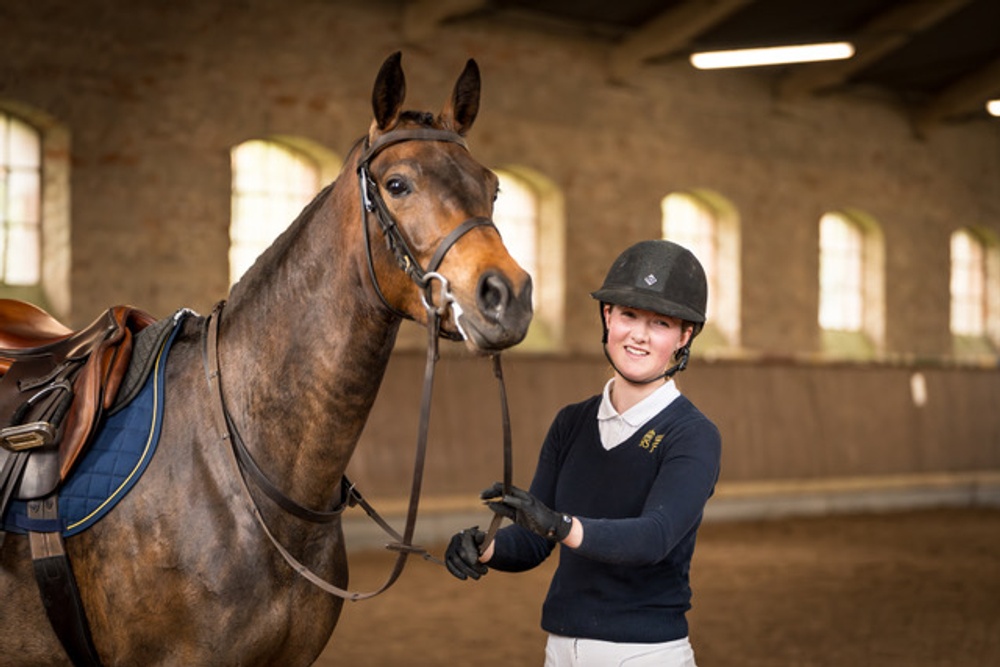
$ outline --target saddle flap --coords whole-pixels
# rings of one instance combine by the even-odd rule
[[[152,316],[129,306],[117,306],[109,309],[86,328],[74,334],[52,338],[57,329],[36,310],[12,308],[7,300],[0,300],[0,345],[10,342],[42,342],[41,345],[0,349],[0,369],[4,374],[0,381],[0,424],[4,433],[15,438],[12,442],[39,445],[30,451],[17,495],[21,499],[36,498],[51,492],[66,478],[91,439],[106,410],[113,404],[131,359],[133,335],[155,321]],[[23,311],[32,318],[29,323],[15,326],[4,316]],[[36,433],[27,422],[54,427],[55,437],[45,438],[43,430]],[[30,322],[41,322],[42,328],[38,336],[32,336],[29,330]],[[19,430],[29,431],[23,437]],[[17,336],[6,335],[14,330]]]

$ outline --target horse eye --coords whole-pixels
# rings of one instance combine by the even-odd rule
[[[409,187],[407,183],[403,178],[397,177],[391,177],[386,183],[385,187],[392,196],[400,196],[409,192]]]

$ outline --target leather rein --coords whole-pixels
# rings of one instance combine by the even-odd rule
[[[436,271],[447,252],[465,233],[478,226],[494,226],[490,219],[477,217],[466,220],[444,238],[425,269],[421,267],[385,203],[369,170],[370,161],[385,147],[400,142],[414,140],[453,142],[465,147],[464,139],[456,133],[428,128],[389,131],[366,148],[358,168],[369,275],[382,304],[397,316],[411,318],[387,302],[377,279],[372,258],[368,213],[373,213],[399,266],[422,290],[422,300],[427,311],[428,342],[414,467],[405,526],[402,535],[385,521],[346,478],[342,477],[342,499],[333,510],[321,511],[302,506],[278,488],[255,461],[246,446],[226,406],[218,355],[218,339],[224,301],[218,303],[206,321],[204,359],[206,375],[213,397],[213,413],[220,440],[229,442],[240,472],[240,482],[251,503],[252,514],[278,552],[297,573],[327,593],[353,601],[371,598],[387,590],[401,575],[409,554],[418,554],[427,560],[444,565],[424,548],[413,544],[426,452],[435,365],[439,357],[438,342],[440,337],[463,339],[465,335],[459,322],[461,312],[450,291],[449,281]],[[250,481],[285,513],[311,523],[326,524],[339,520],[346,506],[358,505],[394,540],[385,547],[398,553],[395,563],[384,584],[371,592],[352,592],[330,583],[298,560],[282,545],[269,528],[249,487]],[[512,450],[509,411],[499,352],[491,355],[495,378],[499,383],[503,434],[504,490],[512,484]],[[480,553],[490,544],[502,520],[501,515],[494,515]],[[441,317],[450,310],[458,333],[452,334],[441,329]],[[438,307],[434,305],[433,283],[440,282]]]

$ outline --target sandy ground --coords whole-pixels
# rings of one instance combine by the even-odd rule
[[[699,667],[865,667],[992,667],[1000,664],[1000,509],[940,510],[901,513],[704,524],[693,564],[694,607],[689,617]],[[504,667],[541,666],[545,637],[539,626],[539,611],[556,559],[532,572],[515,575],[493,572],[478,582],[459,582],[438,565],[413,559],[394,588],[374,599],[347,604],[339,624],[317,667],[451,666]],[[351,554],[352,589],[369,590],[381,583],[391,566],[393,555],[378,551]]]

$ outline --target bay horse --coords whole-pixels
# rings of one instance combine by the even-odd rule
[[[531,279],[509,255],[490,220],[498,179],[470,155],[463,139],[479,112],[480,74],[475,61],[469,60],[440,114],[402,110],[406,87],[399,52],[385,60],[373,86],[371,129],[352,147],[339,178],[327,186],[232,288],[224,304],[207,317],[193,314],[182,321],[165,366],[164,414],[158,449],[133,490],[102,521],[65,541],[101,665],[243,665],[310,665],[324,649],[337,623],[344,601],[323,591],[294,570],[265,535],[230,445],[219,435],[213,415],[222,407],[261,470],[293,502],[321,513],[341,503],[341,481],[378,392],[403,317],[426,325],[441,310],[440,335],[463,340],[475,352],[490,355],[522,341],[531,318]],[[0,663],[47,667],[71,663],[46,618],[32,572],[26,537],[9,533],[0,551]],[[340,521],[317,526],[263,501],[260,511],[275,540],[315,573],[341,588],[348,583],[347,559]],[[218,372],[213,384],[205,359],[214,353]]]

